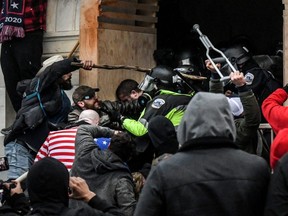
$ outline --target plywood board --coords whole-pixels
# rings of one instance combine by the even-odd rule
[[[138,33],[134,32],[122,31],[103,29],[99,29],[98,38],[99,64],[120,65],[130,65],[142,67],[147,68],[151,68],[155,66],[155,63],[153,59],[153,53],[156,47],[156,35],[152,34]],[[142,80],[146,73],[128,70],[99,70],[98,79],[98,87],[100,87],[101,91],[99,94],[102,98],[109,99],[114,99],[116,89],[118,85],[122,80],[127,78],[134,79],[139,82]]]
[[[104,65],[122,65],[137,66],[145,68],[151,68],[155,66],[155,63],[153,59],[153,53],[156,48],[156,36],[155,32],[136,32],[129,29],[113,29],[101,28],[97,18],[100,12],[100,7],[101,1],[93,0],[87,0],[81,5],[80,22],[80,59],[91,59],[95,64]],[[134,79],[139,82],[144,78],[145,73],[136,71],[115,69],[117,70],[94,69],[91,71],[80,70],[79,85],[87,85],[100,88],[99,97],[103,100],[115,100],[115,91],[119,83],[124,79]],[[155,31],[155,28],[149,28],[151,29]]]

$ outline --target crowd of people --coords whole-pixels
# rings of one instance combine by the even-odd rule
[[[8,179],[3,185],[2,204],[0,215],[123,215],[128,216],[139,215],[280,215],[288,212],[285,203],[288,199],[286,186],[287,148],[285,113],[287,108],[283,105],[288,97],[287,86],[270,88],[271,93],[267,94],[268,77],[262,73],[263,69],[255,62],[247,50],[240,46],[235,46],[226,50],[227,57],[236,59],[233,63],[238,70],[229,74],[229,82],[223,83],[210,60],[203,62],[211,77],[202,77],[200,71],[191,61],[180,60],[178,67],[173,69],[167,65],[155,65],[139,85],[135,80],[127,79],[120,82],[116,90],[116,101],[100,100],[97,96],[99,88],[82,85],[76,88],[72,95],[72,102],[68,99],[64,90],[71,89],[71,72],[78,68],[70,64],[77,59],[64,59],[60,56],[54,56],[43,62],[43,66],[34,78],[20,82],[17,90],[23,94],[22,102],[10,132],[5,135],[5,153],[9,161]],[[259,129],[260,122],[269,122],[276,136],[272,144],[267,142]],[[86,59],[81,66],[90,71],[94,62]],[[221,70],[224,66],[217,62],[216,66]],[[208,89],[202,86],[207,79]],[[20,178],[28,172],[27,178]]]
[[[1,131],[5,136],[4,145],[9,167],[7,180],[1,186],[2,193],[0,215],[122,215],[126,216],[187,215],[254,215],[288,215],[288,177],[286,173],[288,168],[287,109],[284,104],[288,97],[288,86],[278,82],[270,71],[260,66],[246,47],[242,43],[225,48],[224,53],[237,70],[232,72],[225,62],[212,64],[210,60],[203,61],[203,69],[188,55],[179,55],[176,67],[156,61],[156,65],[145,76],[140,84],[131,79],[121,80],[115,92],[115,101],[98,99],[97,95],[100,89],[93,86],[81,85],[74,90],[71,102],[64,91],[72,89],[71,78],[73,72],[81,66],[71,66],[73,61],[80,62],[84,70],[92,70],[93,61],[89,60],[65,59],[59,55],[47,59],[41,64],[43,33],[46,27],[45,19],[47,0],[40,0],[38,5],[26,0],[24,10],[16,11],[23,22],[23,26],[1,21],[0,29],[1,55],[1,64],[8,95],[17,114],[12,125]],[[276,136],[271,144],[259,129],[259,124],[267,121],[271,126]],[[7,16],[12,8],[7,6],[8,0],[0,4],[2,11],[0,18]],[[228,81],[222,82],[215,66],[229,77]]]

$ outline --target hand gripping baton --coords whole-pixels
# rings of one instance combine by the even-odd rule
[[[199,35],[199,38],[203,45],[205,46],[206,50],[206,55],[208,59],[209,59],[216,71],[220,77],[220,81],[225,81],[230,79],[230,77],[228,76],[223,76],[223,75],[216,65],[214,61],[212,59],[209,54],[210,50],[212,50],[220,54],[225,60],[229,66],[232,70],[234,72],[236,72],[236,70],[234,66],[233,66],[229,60],[225,55],[223,52],[216,48],[215,48],[206,35],[202,34],[202,33],[200,30],[200,26],[197,24],[196,23],[193,27],[193,30],[197,31]]]

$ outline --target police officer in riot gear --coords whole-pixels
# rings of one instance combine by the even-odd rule
[[[194,92],[186,94],[183,90],[182,85],[181,78],[170,68],[166,66],[160,65],[153,68],[145,77],[143,81],[139,84],[139,88],[150,95],[152,99],[148,101],[138,120],[138,121],[121,116],[122,127],[136,137],[136,151],[142,155],[145,155],[140,159],[135,160],[140,163],[138,168],[142,166],[145,163],[151,163],[153,158],[154,151],[152,146],[147,132],[148,125],[150,120],[154,117],[158,115],[164,116],[170,120],[175,127],[175,131],[176,130],[184,114],[187,105],[193,96]],[[137,99],[141,101],[141,98]]]
[[[246,47],[237,45],[227,48],[224,53],[236,69],[244,73],[246,84],[251,87],[258,101],[260,106],[265,98],[276,89],[281,86],[274,77],[272,73],[259,67],[259,66],[252,57],[251,53],[249,51]],[[232,92],[233,93],[237,93],[235,86],[230,83],[223,88]],[[222,66],[225,68],[226,66]]]
[[[178,62],[178,66],[173,70],[180,76],[186,80],[181,80],[182,84],[182,87],[185,89],[184,92],[188,92],[192,89],[196,91],[196,92],[203,91],[206,89],[208,84],[206,76],[204,73],[205,71],[201,63],[203,64],[200,57],[198,56],[193,55],[189,50],[183,50],[185,51],[179,53],[177,58]]]
[[[246,47],[238,45],[237,45],[227,48],[224,52],[224,53],[236,69],[244,73],[245,78],[247,85],[249,85],[252,89],[255,95],[259,96],[261,90],[264,86],[265,76],[258,64],[253,60],[251,55],[249,51]],[[229,84],[225,86],[225,90],[229,90],[232,92],[237,93],[237,91],[234,85]],[[231,70],[226,64],[222,67],[225,68],[230,72]]]

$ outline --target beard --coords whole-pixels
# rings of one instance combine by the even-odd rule
[[[71,82],[71,79],[67,79],[69,80],[62,80],[62,82],[60,84],[61,89],[66,90],[70,90],[74,87],[73,86]]]

